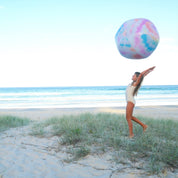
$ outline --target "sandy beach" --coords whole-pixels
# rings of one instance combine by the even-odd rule
[[[20,177],[33,178],[82,178],[139,178],[143,177],[156,178],[156,175],[145,175],[143,170],[139,168],[141,163],[142,162],[125,164],[116,164],[110,160],[112,153],[108,153],[93,155],[89,155],[78,161],[70,162],[68,163],[64,161],[70,157],[70,154],[66,152],[66,147],[62,144],[59,150],[59,142],[57,137],[42,138],[31,136],[30,134],[31,125],[22,127],[10,129],[0,133],[0,178],[18,178]],[[0,115],[10,115],[29,118],[36,121],[54,117],[59,117],[63,115],[79,114],[88,112],[93,113],[103,112],[110,113],[125,114],[125,107],[120,108],[95,108],[49,109],[7,109],[9,110],[1,109],[0,111]],[[136,115],[140,115],[157,119],[169,119],[178,120],[178,106],[143,106],[141,107],[136,107],[134,113]],[[167,177],[174,178],[178,176],[178,173],[167,172]]]
[[[0,109],[0,115],[11,115],[16,116],[29,118],[33,120],[42,120],[47,119],[53,117],[59,117],[65,115],[69,115],[85,113],[89,112],[90,113],[97,113],[101,112],[108,113],[125,114],[125,107],[99,107],[97,108],[45,108],[39,109],[41,108],[29,109]],[[136,106],[135,110],[134,111],[134,115],[139,115],[147,117],[151,117],[157,119],[171,119],[178,120],[178,105],[166,105],[161,106]]]

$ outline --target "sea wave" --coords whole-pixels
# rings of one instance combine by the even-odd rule
[[[117,107],[126,105],[125,96],[125,92],[126,86],[103,86],[105,87],[99,86],[101,87],[73,87],[37,88],[0,88],[0,109],[5,108],[64,108],[85,107]],[[147,105],[178,105],[178,86],[176,85],[174,86],[143,86],[140,90],[136,99],[136,106]]]

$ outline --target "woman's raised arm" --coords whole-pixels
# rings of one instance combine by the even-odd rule
[[[146,70],[141,73],[144,77],[148,74],[154,70],[155,66],[152,67]]]
[[[136,86],[140,83],[141,78],[144,77],[154,70],[155,66],[154,66],[150,68],[140,73],[140,74],[137,79],[135,83],[135,87]]]

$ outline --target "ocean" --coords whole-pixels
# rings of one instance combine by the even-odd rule
[[[95,107],[119,107],[126,106],[125,95],[125,91],[127,86],[95,86],[91,87],[42,87],[34,88],[36,87],[26,88],[0,88],[0,109],[7,109],[28,108],[72,108]],[[136,101],[136,106],[157,105],[178,105],[178,85],[157,85],[155,86],[152,85],[148,86],[142,86],[139,91],[138,96],[135,97]]]

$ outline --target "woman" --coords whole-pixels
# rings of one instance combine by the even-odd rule
[[[154,70],[155,66],[154,66],[140,73],[139,72],[135,72],[135,73],[132,77],[132,81],[134,81],[130,84],[129,84],[126,90],[126,99],[127,103],[126,112],[126,118],[128,123],[129,131],[129,138],[133,138],[134,136],[133,131],[133,127],[132,120],[141,125],[144,133],[147,128],[147,125],[143,124],[142,122],[132,115],[133,114],[133,110],[135,105],[135,101],[134,96],[138,94],[137,93],[140,87],[144,77],[152,71]]]

